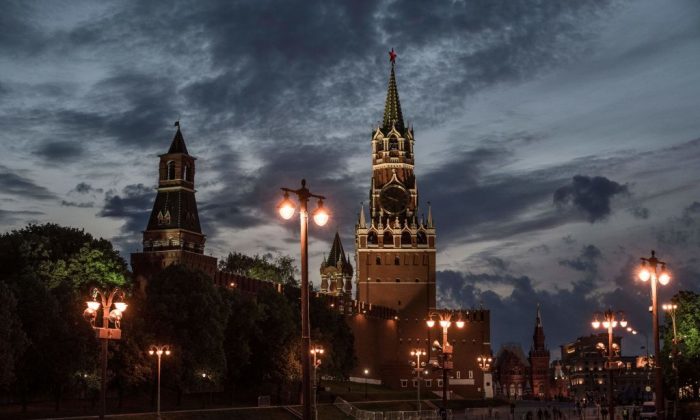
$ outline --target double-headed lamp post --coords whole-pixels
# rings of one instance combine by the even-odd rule
[[[452,369],[453,365],[451,358],[453,349],[448,340],[448,330],[452,324],[452,318],[457,318],[455,325],[460,329],[464,327],[465,323],[462,318],[461,312],[446,310],[448,311],[438,311],[429,313],[426,322],[427,328],[433,328],[436,324],[437,320],[442,330],[442,342],[441,346],[443,379],[442,400],[441,416],[443,420],[447,420],[447,392],[449,384],[448,371]]]
[[[415,349],[410,352],[411,356],[416,358],[416,361],[411,363],[414,364],[415,362],[415,367],[417,382],[417,404],[419,415],[420,417],[421,405],[420,390],[422,378],[421,375],[422,368],[421,363],[421,356],[424,356],[428,353],[423,349]]]
[[[314,418],[318,418],[317,405],[317,368],[321,365],[322,361],[320,356],[324,354],[324,350],[322,346],[316,344],[310,351],[313,358],[313,363],[314,373],[313,377],[314,381],[313,385],[314,391],[313,395],[314,395],[313,403],[314,411]]]
[[[656,412],[658,420],[665,420],[665,403],[663,389],[663,384],[662,361],[660,357],[659,326],[657,288],[657,284],[666,285],[670,282],[671,277],[666,270],[666,263],[656,258],[654,250],[651,250],[651,258],[641,258],[642,263],[638,273],[639,279],[644,282],[650,281],[652,302],[652,319],[655,365],[654,363],[655,381],[655,400]]]
[[[594,314],[594,319],[591,324],[594,329],[602,328],[606,330],[608,334],[607,357],[606,368],[608,371],[608,401],[610,417],[611,419],[615,419],[615,404],[613,392],[613,360],[615,356],[615,346],[613,342],[613,329],[619,326],[623,328],[627,327],[627,322],[622,311],[614,312],[611,308],[602,313],[600,319],[598,314]]]
[[[308,357],[310,350],[309,295],[308,272],[308,216],[307,205],[310,198],[318,198],[318,205],[312,215],[315,223],[320,226],[325,225],[330,217],[323,205],[324,196],[313,194],[306,187],[306,180],[302,179],[300,189],[281,188],[284,193],[284,197],[277,207],[280,214],[284,219],[289,220],[294,214],[296,206],[289,196],[290,193],[295,194],[299,200],[301,257],[301,311],[302,343],[301,356],[303,381],[302,386],[303,410],[303,420],[311,420],[311,407],[310,394],[311,390],[310,375],[310,361]]]
[[[487,396],[486,389],[486,375],[489,371],[493,358],[489,355],[482,355],[477,357],[477,363],[483,374],[483,384],[482,384],[484,392],[484,400]]]
[[[149,355],[153,356],[153,355],[157,356],[157,418],[160,418],[160,413],[161,391],[160,393],[161,385],[161,358],[164,353],[168,357],[171,353],[170,347],[167,345],[152,345],[148,351]]]
[[[123,301],[125,296],[123,291],[117,287],[109,291],[104,291],[95,287],[90,291],[91,300],[87,302],[87,307],[83,313],[83,317],[89,322],[95,331],[97,336],[101,341],[101,381],[100,404],[100,411],[99,418],[103,420],[106,412],[106,389],[108,346],[108,340],[119,340],[121,336],[120,324],[122,316],[128,305]],[[102,310],[102,322],[101,326],[96,326],[96,321],[100,307]],[[110,321],[115,327],[110,329]],[[100,300],[96,300],[99,296]]]

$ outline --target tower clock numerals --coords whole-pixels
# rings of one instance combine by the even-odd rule
[[[404,212],[408,206],[410,197],[408,192],[400,185],[392,184],[382,189],[379,199],[382,209],[389,214],[398,214]]]

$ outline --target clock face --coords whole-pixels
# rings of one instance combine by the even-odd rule
[[[410,197],[408,192],[402,187],[398,185],[393,184],[386,187],[381,191],[379,199],[380,199],[380,204],[384,211],[390,214],[397,214],[406,210]]]

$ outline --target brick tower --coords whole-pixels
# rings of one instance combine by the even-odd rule
[[[530,384],[533,396],[545,399],[550,398],[549,385],[549,371],[550,353],[545,344],[545,337],[541,319],[540,306],[538,303],[537,308],[536,320],[533,338],[533,345],[529,353],[528,359],[530,364]]]
[[[352,285],[353,269],[349,259],[345,254],[338,231],[336,233],[332,246],[327,258],[322,261],[320,272],[321,276],[321,284],[320,289],[321,293],[345,297],[349,301]]]
[[[167,153],[160,155],[158,187],[154,204],[146,229],[143,233],[143,252],[131,254],[131,265],[140,290],[145,291],[148,280],[170,264],[179,263],[195,269],[200,269],[213,278],[217,268],[216,258],[204,255],[205,235],[202,235],[198,214],[194,188],[195,158],[189,155],[180,128],[179,122],[175,122],[177,130]]]
[[[394,309],[400,312],[402,317],[424,320],[428,308],[436,307],[435,265],[436,261],[435,232],[430,207],[426,218],[419,217],[418,192],[414,169],[414,130],[406,126],[402,114],[395,74],[395,55],[391,53],[391,68],[382,124],[373,131],[371,142],[372,175],[369,193],[369,219],[363,205],[355,231],[357,281],[356,298],[361,301]]]

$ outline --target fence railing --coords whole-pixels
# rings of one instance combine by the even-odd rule
[[[334,405],[345,414],[359,420],[440,420],[439,414],[438,410],[406,411],[386,411],[388,412],[363,410],[356,407],[350,403],[339,397],[335,398]],[[452,410],[448,410],[448,419],[452,419],[453,415]]]

